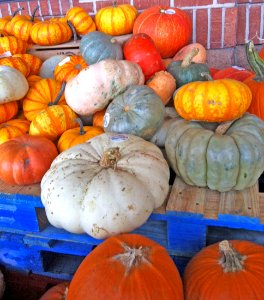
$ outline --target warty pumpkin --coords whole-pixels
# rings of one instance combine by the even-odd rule
[[[203,187],[208,187],[213,190],[221,192],[232,190],[242,190],[255,184],[264,170],[264,137],[263,133],[264,127],[264,122],[254,115],[247,113],[229,125],[227,132],[221,131],[221,126],[215,131],[206,129],[204,124],[197,122],[190,122],[180,118],[176,119],[170,127],[165,143],[166,154],[170,165],[177,175],[181,177],[187,184]],[[222,130],[226,124],[222,123]]]
[[[122,234],[108,239],[96,247],[82,262],[76,272],[70,284],[68,293],[67,300],[84,300],[88,294],[90,300],[103,300],[106,298],[109,300],[133,300],[137,299],[166,300],[184,300],[182,282],[178,270],[164,247],[153,241],[143,236],[135,234]],[[102,280],[104,282],[102,291]]]
[[[75,233],[85,232],[95,238],[100,239],[121,233],[131,231],[145,223],[152,211],[163,203],[169,191],[169,167],[160,149],[153,144],[137,136],[112,133],[102,133],[84,143],[75,146],[61,153],[53,162],[49,170],[42,179],[41,186],[41,199],[50,223],[54,226]]]
[[[51,163],[58,154],[56,147],[51,141],[43,137],[35,137],[25,134],[12,139],[0,145],[0,179],[6,183],[20,185],[28,185],[40,182],[44,174],[49,168]]]
[[[0,104],[0,124],[5,122],[11,119],[17,114],[18,110],[18,105],[17,101],[13,101],[11,102]]]
[[[206,247],[194,256],[187,265],[184,272],[184,292],[186,300],[221,300],[225,299],[248,300],[262,300],[264,292],[264,284],[262,275],[264,271],[264,247],[252,242],[240,240],[233,240],[229,241],[225,240]]]
[[[0,144],[1,144],[11,139],[22,135],[28,133],[29,129],[30,123],[28,120],[18,119],[14,119],[10,120],[0,124]]]

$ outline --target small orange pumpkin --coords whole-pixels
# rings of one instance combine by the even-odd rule
[[[93,114],[93,118],[92,120],[93,126],[104,128],[104,116],[106,111],[106,107],[105,109],[98,111]]]
[[[42,64],[42,60],[38,57],[34,55],[26,53],[24,54],[16,54],[12,56],[15,57],[19,57],[25,61],[29,67],[30,71],[29,75],[37,75],[39,72],[40,68]]]
[[[35,83],[41,80],[42,78],[43,80],[43,78],[37,75],[29,75],[27,78],[27,80],[30,88],[31,87],[34,85],[35,85]]]
[[[28,65],[22,58],[18,57],[15,57],[11,56],[9,57],[5,57],[0,59],[0,65],[3,65],[15,68],[16,69],[19,71],[26,77],[29,75],[30,71],[30,69]]]
[[[17,114],[18,110],[18,105],[17,101],[11,101],[11,102],[0,104],[0,123],[3,123],[11,119]]]
[[[27,47],[28,49],[28,44],[24,41],[20,39],[13,36],[6,36],[4,37],[0,37],[0,55],[7,53],[12,55],[20,53],[26,53]]]
[[[28,120],[18,119],[13,119],[1,124],[0,125],[0,144],[1,144],[15,137],[28,133],[29,129],[30,123]]]
[[[12,29],[11,22],[12,18],[16,16],[20,11],[24,9],[24,8],[19,7],[12,15],[13,16],[6,16],[2,18],[0,18],[0,30],[5,36],[12,35]]]

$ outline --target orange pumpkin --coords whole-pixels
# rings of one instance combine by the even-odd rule
[[[262,47],[263,48],[259,51],[259,55],[264,61],[264,47]]]
[[[93,126],[104,128],[104,116],[106,111],[106,107],[105,109],[98,111],[93,114],[93,117],[92,122]]]
[[[37,75],[29,75],[27,78],[27,80],[30,88],[31,87],[34,85],[35,85],[35,83],[41,80],[42,78],[43,80],[43,78]]]
[[[0,18],[0,30],[3,34],[7,36],[8,35],[12,35],[12,29],[11,22],[12,18],[16,16],[16,14],[20,12],[20,11],[24,9],[24,8],[19,7],[21,8],[19,8],[11,15],[13,16],[6,16],[2,18]]]
[[[16,69],[19,71],[26,77],[29,75],[30,71],[30,69],[28,65],[22,58],[18,57],[15,57],[11,56],[9,57],[5,57],[0,59],[0,65],[3,65],[15,68]]]
[[[31,121],[35,118],[38,113],[56,101],[57,103],[57,99],[60,99],[58,103],[60,105],[66,104],[64,94],[61,95],[62,83],[53,79],[46,78],[48,79],[42,79],[37,82],[32,86],[30,87],[28,92],[26,96],[24,97],[23,102],[23,108],[24,114],[27,119]]]
[[[24,41],[20,39],[13,36],[7,36],[3,37],[0,37],[0,55],[2,55],[6,53],[13,55],[19,53],[26,53],[27,47],[28,49],[28,44]]]
[[[15,137],[28,133],[29,129],[30,123],[28,120],[18,119],[13,119],[1,124],[0,125],[0,144],[1,144]]]
[[[197,54],[192,58],[191,62],[200,63],[206,63],[207,55],[205,47],[199,43],[193,43],[188,45],[187,45],[182,48],[177,52],[173,58],[174,61],[183,60],[186,56],[191,50],[196,48],[199,50]]]
[[[0,123],[3,123],[11,119],[17,114],[18,110],[18,105],[17,101],[12,101],[7,103],[1,104],[0,105]]]
[[[184,280],[185,300],[221,300],[225,299],[248,300],[262,300],[264,293],[264,283],[263,279],[264,267],[264,247],[251,242],[245,241],[234,240],[229,242],[225,241],[211,245],[203,249],[191,259],[184,271]]]
[[[30,71],[29,75],[37,75],[39,72],[40,68],[42,64],[42,60],[38,57],[34,55],[26,53],[24,54],[16,54],[12,56],[15,57],[19,57],[25,61],[29,67]]]
[[[75,121],[79,123],[80,127],[70,129],[64,132],[60,137],[58,141],[57,147],[60,153],[76,145],[83,143],[96,136],[105,132],[104,131],[103,129],[99,127],[89,126],[83,126],[83,124],[79,118],[78,117]]]
[[[45,294],[43,294],[39,300],[62,300],[66,299],[67,292],[68,288],[69,282],[63,282],[54,286],[46,291]]]
[[[89,300],[133,300],[140,299],[163,300],[184,300],[183,293],[182,282],[177,269],[174,263],[168,254],[165,248],[153,241],[143,236],[135,234],[122,234],[107,239],[99,245],[84,259],[74,275],[70,284],[67,296],[67,300],[81,300],[86,299],[89,294]]]

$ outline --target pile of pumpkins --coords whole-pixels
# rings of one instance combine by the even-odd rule
[[[242,190],[255,184],[264,169],[264,127],[261,101],[264,76],[264,61],[256,51],[252,42],[248,42],[246,51],[252,71],[229,68],[222,70],[209,69],[206,63],[206,51],[201,44],[188,44],[192,30],[190,19],[181,9],[153,7],[138,15],[135,9],[131,8],[134,17],[126,24],[102,21],[115,16],[111,11],[123,11],[124,6],[115,6],[103,9],[95,17],[95,26],[89,26],[89,31],[81,30],[74,16],[85,17],[82,9],[73,6],[66,15],[66,20],[45,20],[49,28],[58,23],[74,25],[78,35],[82,36],[80,43],[80,55],[55,55],[43,62],[37,57],[26,52],[28,40],[16,36],[15,25],[24,22],[33,22],[34,12],[32,17],[18,15],[7,21],[6,26],[12,28],[11,34],[0,38],[0,136],[0,179],[9,184],[27,185],[41,182],[41,198],[51,224],[74,233],[85,232],[98,239],[125,232],[129,232],[142,225],[148,218],[154,209],[162,205],[169,192],[170,167],[188,184],[224,192],[231,190]],[[118,42],[113,35],[133,32],[123,45]],[[31,29],[31,34],[35,26],[43,26],[42,22],[37,20]],[[166,161],[160,148],[166,152]]]

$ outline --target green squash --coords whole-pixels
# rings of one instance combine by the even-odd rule
[[[168,65],[167,70],[171,75],[175,78],[177,87],[178,88],[188,83],[196,81],[207,81],[208,79],[207,77],[202,74],[205,73],[210,74],[209,68],[206,64],[198,63],[191,62],[192,58],[198,53],[199,49],[197,48],[193,48],[182,61],[173,61]]]
[[[54,70],[57,65],[64,59],[68,56],[66,55],[53,55],[45,60],[41,66],[39,72],[39,76],[41,76],[43,78],[50,78],[54,79]]]
[[[128,133],[144,138],[145,140],[149,140],[155,133],[163,123],[165,114],[165,108],[163,103],[159,96],[150,88],[145,86],[132,85],[126,91],[118,96],[108,105],[104,118],[104,128],[105,132]]]
[[[214,131],[204,128],[200,122],[192,122],[179,118],[171,125],[165,141],[165,148],[169,163],[172,168],[187,184],[202,187],[208,187],[213,190],[221,192],[232,190],[242,190],[255,184],[261,174],[264,170],[264,122],[254,115],[247,113],[239,119],[233,122],[224,134],[220,132],[219,127]]]
[[[88,65],[94,64],[102,60],[108,59],[123,60],[123,53],[121,44],[114,38],[110,35],[98,31],[94,31],[89,33],[81,38],[79,49],[80,47],[80,52],[82,56]]]

